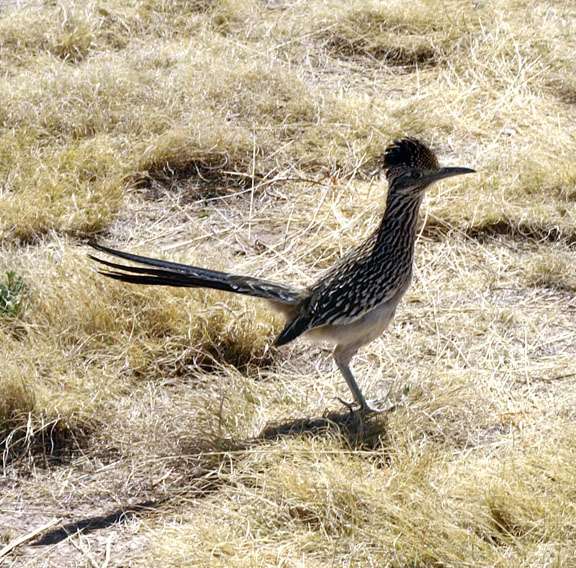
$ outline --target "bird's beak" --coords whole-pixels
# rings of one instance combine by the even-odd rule
[[[426,177],[426,182],[431,183],[444,179],[455,176],[472,173],[475,173],[475,170],[469,168],[461,167],[444,167],[433,173]]]

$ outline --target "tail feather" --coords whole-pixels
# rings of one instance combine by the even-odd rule
[[[283,304],[294,305],[300,303],[302,296],[301,291],[291,287],[261,279],[234,275],[218,271],[131,254],[95,244],[90,244],[93,248],[101,252],[137,263],[145,266],[134,266],[115,263],[90,255],[88,257],[113,270],[99,270],[99,273],[109,278],[135,284],[201,288],[209,288],[262,298]]]

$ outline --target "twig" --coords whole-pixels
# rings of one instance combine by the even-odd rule
[[[92,568],[104,568],[107,566],[109,558],[108,557],[108,546],[106,553],[107,558],[105,560],[103,567],[99,564],[83,543],[82,538],[81,531],[77,531],[76,535],[70,535],[77,537],[78,542],[75,542],[74,538],[70,538],[69,542],[84,556]]]
[[[108,568],[110,561],[111,555],[112,535],[110,535],[106,544],[105,554],[105,558],[104,562],[101,567],[102,568]]]
[[[21,545],[33,539],[37,536],[55,525],[60,523],[63,519],[59,518],[58,519],[54,519],[34,530],[17,538],[4,547],[0,551],[0,563],[2,558],[6,556],[16,548]]]

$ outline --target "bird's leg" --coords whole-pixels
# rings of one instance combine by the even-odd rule
[[[373,401],[367,401],[364,396],[350,368],[350,362],[352,358],[356,353],[358,349],[357,347],[343,347],[337,346],[333,354],[335,361],[349,388],[352,393],[355,403],[360,407],[360,411],[364,413],[377,413],[386,411],[388,408],[380,409],[376,407]],[[339,400],[352,411],[352,404],[339,399]]]

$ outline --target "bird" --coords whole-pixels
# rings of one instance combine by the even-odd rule
[[[383,412],[384,408],[374,400],[366,399],[349,365],[359,349],[379,337],[393,320],[398,305],[409,287],[412,280],[419,211],[426,189],[438,181],[465,174],[476,173],[473,169],[462,167],[441,167],[433,150],[425,142],[413,137],[396,139],[386,147],[379,165],[385,173],[388,186],[383,214],[380,222],[368,237],[345,255],[308,287],[301,287],[138,255],[113,249],[94,242],[90,244],[96,251],[137,264],[121,264],[92,255],[88,256],[101,265],[100,274],[112,279],[131,284],[214,289],[263,299],[285,318],[285,325],[273,344],[279,348],[302,336],[315,342],[327,342],[333,346],[333,358],[353,397],[353,403],[345,403],[351,409],[366,414]]]

